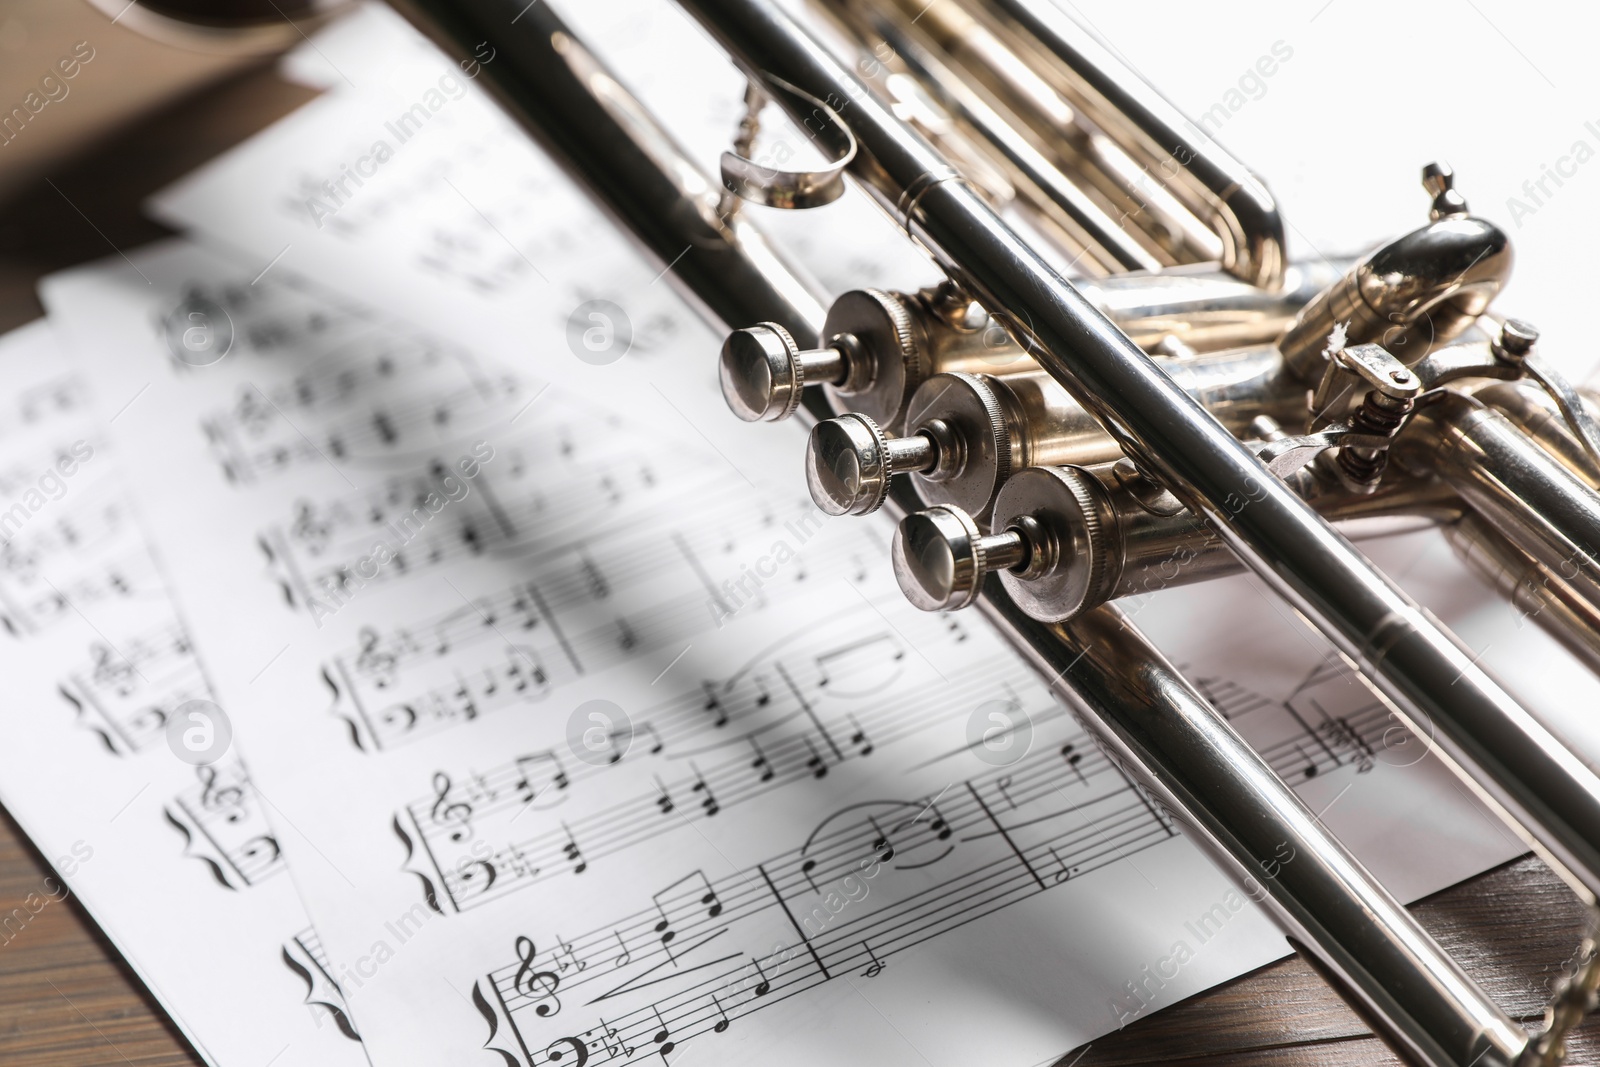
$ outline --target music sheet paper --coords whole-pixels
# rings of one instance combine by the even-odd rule
[[[18,909],[0,917],[0,948],[39,934],[28,927],[34,916],[75,894],[207,1063],[223,1067],[344,1065],[367,1063],[341,1002],[326,976],[327,961],[285,870],[283,856],[236,750],[212,765],[191,765],[176,758],[166,743],[166,728],[178,706],[209,695],[206,677],[140,532],[107,441],[91,416],[86,380],[74,374],[49,323],[43,320],[0,337],[0,669],[8,695],[0,707],[0,796],[55,871]],[[96,1062],[115,1061],[115,1048],[102,1048]]]
[[[914,612],[892,585],[882,525],[824,519],[804,499],[757,493],[699,440],[666,441],[441,338],[372,329],[382,317],[346,307],[292,277],[173,242],[50,279],[43,292],[98,390],[113,435],[207,663],[353,1015],[376,1062],[543,1064],[894,1062],[1032,1064],[1285,952],[1282,937],[1119,772],[978,619]],[[1161,599],[1140,614],[1190,669],[1248,738],[1401,897],[1430,892],[1520,852],[1396,731],[1385,710],[1313,642],[1257,606],[1254,586],[1238,581]],[[232,326],[229,354],[208,367],[175,360],[162,324],[196,306]],[[678,310],[672,336],[703,353],[705,329]],[[528,339],[539,361],[560,341]],[[1263,877],[1293,856],[1261,856]]]

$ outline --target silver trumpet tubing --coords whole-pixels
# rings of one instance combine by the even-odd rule
[[[1521,707],[1446,630],[1360,554],[1351,538],[1436,525],[1471,568],[1587,662],[1600,668],[1600,585],[1593,568],[1600,518],[1600,438],[1587,396],[1563,380],[1538,351],[1536,330],[1489,309],[1510,275],[1511,245],[1499,229],[1471,215],[1448,167],[1428,166],[1429,222],[1364,256],[1332,264],[1293,264],[1285,257],[1284,224],[1266,187],[1046,0],[820,0],[803,14],[769,0],[679,0],[748,78],[747,115],[712,179],[547,5],[520,0],[394,0],[395,6],[456,55],[489,41],[499,56],[482,74],[502,103],[727,335],[718,367],[731,411],[749,422],[798,418],[811,426],[806,471],[818,507],[838,515],[887,510],[899,523],[891,556],[901,588],[924,610],[976,607],[1079,716],[1111,757],[1276,918],[1289,939],[1407,1061],[1430,1065],[1556,1065],[1600,978],[1591,948],[1552,1006],[1545,1031],[1532,1037],[1505,1015],[1374,880],[1113,602],[1122,597],[1246,570],[1256,573],[1370,680],[1373,689],[1593,905],[1600,882],[1600,778]],[[763,237],[739,202],[824,211],[850,177],[945,272],[945,283],[917,291],[855,290],[829,301]],[[765,105],[776,104],[826,158],[811,170],[785,171],[753,161]],[[1288,846],[1296,862],[1268,866]]]

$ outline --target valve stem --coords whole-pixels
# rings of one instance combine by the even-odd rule
[[[1352,432],[1388,437],[1393,435],[1405,421],[1414,408],[1414,399],[1388,396],[1377,390],[1372,390],[1367,393],[1362,405],[1352,417]],[[1361,486],[1376,486],[1387,466],[1388,448],[1350,445],[1340,448],[1338,458],[1340,470],[1352,482]]]

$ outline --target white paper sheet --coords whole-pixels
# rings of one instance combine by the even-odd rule
[[[0,338],[0,665],[8,690],[0,711],[0,798],[58,873],[17,909],[0,918],[0,946],[38,935],[27,927],[33,916],[74,893],[207,1062],[224,1067],[363,1064],[367,1061],[284,865],[276,840],[236,748],[208,766],[182,763],[167,746],[166,727],[183,703],[209,697],[206,679],[144,541],[106,440],[89,413],[89,389],[58,354],[58,337],[43,319]]]
[[[375,1060],[576,1064],[641,1060],[798,1064],[824,1057],[862,1063],[917,1054],[931,1063],[1034,1063],[1284,952],[1282,937],[1119,776],[1006,649],[972,620],[915,613],[891,584],[881,527],[822,519],[798,498],[760,498],[710,449],[658,446],[624,422],[580,409],[557,389],[529,396],[493,365],[419,336],[404,347],[438,359],[380,374],[384,349],[273,326],[317,295],[179,243],[51,279],[44,292],[104,395],[118,441],[159,544],[180,566],[175,580],[261,790],[281,817],[284,849]],[[1398,894],[1427,893],[1520,852],[1414,749],[1383,747],[1391,722],[1362,685],[1326,667],[1323,649],[1254,606],[1255,590],[1242,580],[1174,595],[1143,614],[1246,733]],[[151,325],[197,287],[231,315],[236,336],[279,339],[265,351],[245,343],[212,367],[180,364]],[[451,365],[502,383],[504,402],[440,422]],[[431,437],[372,435],[378,420],[406,410]],[[310,445],[281,453],[236,442],[249,437]],[[459,474],[462,455],[480,457],[475,478]]]

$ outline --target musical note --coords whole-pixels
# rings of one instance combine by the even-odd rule
[[[392,446],[400,439],[389,414],[381,409],[373,413],[372,422],[381,442],[386,446]]]
[[[531,685],[542,696],[549,688],[549,677],[542,661],[532,649],[524,645],[506,645],[507,664],[504,670],[513,692],[526,693]]]
[[[520,775],[512,787],[520,793],[524,804],[529,806],[543,792],[552,787],[559,791],[565,791],[570,784],[568,776],[559,756],[554,750],[516,757],[513,765]],[[540,768],[537,777],[548,777],[548,781],[534,787],[535,774],[532,769]]]
[[[848,714],[847,717],[854,728],[854,730],[849,739],[851,744],[857,745],[859,755],[863,757],[870,755],[874,750],[874,746],[853,714]]]
[[[720,807],[710,787],[697,767],[690,761],[690,768],[693,772],[696,780],[691,791],[704,794],[701,805],[707,816],[716,816],[720,811]]]
[[[930,830],[934,832],[936,839],[943,841],[949,839],[953,832],[939,809],[936,801],[929,803],[928,807],[913,821],[918,821],[930,810],[935,817],[929,825]]]
[[[659,776],[654,777],[659,793],[655,801],[663,815],[672,813],[675,809],[675,803],[666,786],[661,780]]]
[[[713,717],[712,726],[720,729],[728,724],[728,714],[719,697],[715,692],[713,682],[707,681],[702,683],[706,693],[706,700],[703,706],[704,710]]]
[[[1082,754],[1075,751],[1075,746],[1071,743],[1066,743],[1061,748],[1060,753],[1077,776],[1081,784],[1088,785],[1087,780],[1079,767],[1082,759]]]
[[[1059,884],[1070,879],[1075,872],[1076,868],[1069,869],[1053,845],[1049,847],[1050,854],[1057,860],[1059,870],[1052,873],[1052,880],[1054,884]]]
[[[531,587],[526,586],[515,589],[511,607],[514,612],[522,616],[521,629],[526,630],[532,630],[539,625],[540,620],[535,603],[529,592]]]
[[[863,940],[861,944],[871,959],[869,966],[859,973],[861,977],[870,978],[875,977],[884,970],[886,965],[877,958],[867,941]]]
[[[561,825],[563,830],[567,835],[567,841],[563,847],[563,852],[566,857],[573,865],[573,874],[583,874],[587,868],[587,864],[577,843],[564,821]]]
[[[998,791],[1005,799],[1010,808],[1014,811],[1017,807],[1017,801],[1010,795],[1009,788],[1013,783],[1013,779],[1009,774],[996,779],[995,784]]]
[[[661,935],[660,942],[665,950],[676,935],[672,921],[662,899],[687,882],[699,881],[706,891],[699,897],[699,903],[706,907],[706,916],[714,918],[722,913],[722,903],[702,871],[696,870],[675,881],[652,895],[652,901],[661,918],[654,926],[655,932]],[[672,958],[668,948],[669,959]]]
[[[723,1033],[730,1027],[730,1021],[719,999],[713,994],[712,999],[721,1017],[719,1021],[713,1026],[713,1032],[718,1033]]]
[[[774,776],[774,771],[767,757],[753,736],[746,739],[755,753],[755,759],[750,763],[751,768],[760,772],[760,781],[764,782],[771,781]]]
[[[867,818],[876,834],[871,847],[878,852],[880,862],[887,862],[895,856],[895,850],[889,838],[873,816],[868,814]]]
[[[599,568],[587,554],[579,553],[581,571],[586,581],[591,595],[597,600],[603,600],[608,598],[612,591],[610,583]]]
[[[626,620],[620,617],[615,620],[615,627],[617,631],[617,643],[620,650],[625,653],[633,651],[638,646],[638,638],[630,623]]]
[[[904,658],[905,650],[891,634],[882,633],[825,652],[814,657],[817,674],[816,687],[829,689],[839,696],[864,697],[883,690],[899,676],[901,668],[897,666]],[[864,673],[866,677],[858,678],[855,685],[846,690],[838,690],[838,683],[850,675]]]
[[[622,938],[620,932],[613,930],[614,936],[619,946],[622,950],[621,954],[612,960],[614,967],[620,968],[628,965],[631,961],[631,953]]]
[[[813,891],[820,893],[820,889],[811,873],[817,867],[817,860],[808,858],[801,864],[801,873],[805,876]]]
[[[751,963],[756,969],[760,980],[754,988],[753,993],[753,997],[759,997],[764,995],[770,991],[770,983],[762,968],[759,960],[752,956]]]
[[[651,1005],[657,1019],[660,1028],[653,1038],[654,1043],[659,1046],[657,1050],[664,1062],[667,1062],[666,1057],[675,1047],[675,1043],[670,1040],[670,1032],[657,1007]]]
[[[560,977],[549,970],[534,970],[536,951],[534,941],[520,934],[515,941],[515,950],[521,963],[513,981],[514,990],[532,999],[535,1013],[543,1018],[560,1012],[560,1001],[555,995],[560,985]]]
[[[805,742],[811,756],[806,761],[805,766],[810,770],[813,777],[819,779],[825,777],[828,772],[826,764],[811,739],[807,737]]]

